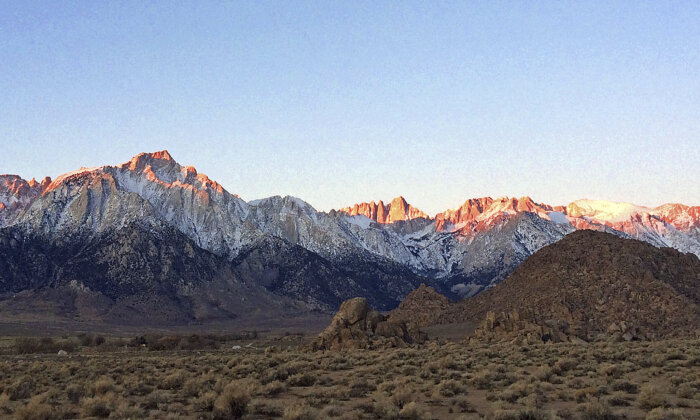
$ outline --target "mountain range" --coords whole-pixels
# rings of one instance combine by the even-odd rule
[[[160,316],[164,322],[236,317],[258,311],[334,310],[345,299],[362,295],[377,309],[390,310],[422,282],[452,298],[471,296],[498,284],[535,251],[579,229],[594,229],[700,256],[700,207],[669,203],[655,208],[582,199],[561,207],[538,203],[528,197],[467,199],[460,207],[430,216],[398,197],[385,205],[382,201],[358,204],[322,213],[298,198],[277,196],[247,202],[190,166],[181,166],[167,151],[139,154],[123,164],[75,170],[53,179],[27,181],[16,175],[0,175],[0,311],[20,313],[23,306],[60,310],[72,317],[136,319],[148,312],[153,299],[164,309]]]

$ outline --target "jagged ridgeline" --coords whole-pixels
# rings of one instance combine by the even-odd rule
[[[399,196],[388,204],[365,203],[338,211],[320,212],[296,197],[274,197],[247,202],[190,166],[181,166],[167,151],[139,154],[124,164],[82,169],[39,182],[14,175],[0,175],[0,311],[20,317],[34,311],[83,318],[116,320],[141,319],[156,307],[158,314],[145,318],[176,322],[188,320],[226,319],[259,313],[287,313],[291,311],[335,310],[346,299],[362,296],[377,310],[393,310],[406,295],[423,283],[452,298],[471,296],[500,282],[531,254],[581,228],[600,229],[622,237],[636,237],[658,246],[672,246],[680,250],[700,254],[700,210],[674,203],[653,209],[584,200],[560,207],[537,203],[529,198],[470,199],[458,208],[430,217]]]

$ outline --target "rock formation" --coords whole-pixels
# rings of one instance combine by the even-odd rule
[[[550,319],[537,324],[521,316],[518,310],[510,312],[501,312],[497,314],[493,312],[488,312],[485,318],[471,336],[471,340],[492,342],[509,341],[515,344],[533,344],[545,342],[552,342],[556,343],[563,342],[581,343],[585,341],[570,334],[568,321]]]
[[[427,337],[416,326],[400,321],[388,320],[386,316],[372,309],[364,298],[353,298],[342,303],[331,323],[314,341],[311,345],[311,350],[335,350],[401,347],[411,344],[424,342]]]
[[[400,303],[398,307],[390,313],[389,319],[393,321],[403,321],[415,323],[420,326],[424,326],[434,324],[438,316],[446,311],[451,303],[448,298],[440,294],[432,287],[421,284],[417,289],[413,291]]]
[[[338,210],[351,216],[362,215],[378,223],[385,224],[401,221],[406,221],[419,218],[430,219],[428,215],[420,210],[412,206],[401,196],[394,198],[387,206],[380,200],[377,204],[373,201],[368,203],[361,203]]]

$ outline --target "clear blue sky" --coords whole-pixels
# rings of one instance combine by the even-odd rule
[[[536,200],[558,205],[582,197],[656,205],[665,202],[700,203],[700,2],[610,1],[313,2],[33,1],[0,1],[0,173],[18,173],[26,178],[56,175],[79,167],[119,163],[140,152],[167,149],[180,163],[191,164],[247,200],[278,194],[299,196],[322,211],[359,201],[388,200],[399,194],[429,214],[457,206],[470,196],[530,195]]]

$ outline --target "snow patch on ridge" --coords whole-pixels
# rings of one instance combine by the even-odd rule
[[[628,203],[597,200],[582,199],[570,203],[567,207],[567,213],[573,217],[586,217],[602,221],[613,222],[619,222],[628,220],[632,215],[649,212],[649,208]]]
[[[368,229],[373,221],[369,218],[363,215],[356,215],[354,216],[347,216],[346,215],[345,220],[351,224],[358,226],[363,229]]]
[[[570,225],[570,223],[565,214],[561,212],[553,211],[546,214],[548,215],[548,216],[551,221],[555,223],[560,224]]]

